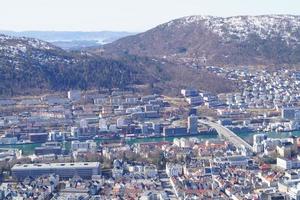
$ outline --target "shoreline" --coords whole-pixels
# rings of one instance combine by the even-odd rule
[[[112,138],[94,139],[92,140],[98,143],[103,142],[124,142],[131,145],[131,144],[140,143],[154,142],[167,141],[171,142],[176,138],[190,138],[195,137],[201,140],[210,140],[214,139],[219,138],[219,137],[218,133],[214,132],[204,132],[206,133],[201,133],[190,135],[192,134],[184,134],[173,136],[161,136],[163,135],[152,137],[147,137],[123,138]],[[28,143],[6,144],[0,144],[0,148],[13,148],[22,150],[24,155],[28,155],[34,153],[34,151],[35,147],[39,147],[44,143],[30,143],[26,142]],[[286,136],[288,134],[292,134],[297,136],[300,137],[300,131],[294,131],[292,132],[288,132],[280,133],[272,132],[264,133],[268,135],[268,137],[279,138]],[[262,132],[243,132],[237,131],[236,134],[240,137],[246,141],[251,143],[252,138],[253,134],[260,133]],[[63,142],[59,142],[63,144],[65,148],[68,149],[70,148],[71,141],[67,141]]]
[[[68,143],[72,141],[83,141],[92,140],[97,142],[106,141],[127,141],[134,140],[153,139],[164,139],[182,137],[192,137],[207,136],[211,136],[218,135],[218,133],[214,132],[205,132],[207,133],[189,134],[180,134],[172,136],[162,136],[164,135],[145,137],[140,137],[124,138],[120,137],[112,138],[101,138],[82,140],[67,140],[59,142],[60,143]],[[3,147],[8,146],[14,146],[31,145],[35,145],[42,144],[45,142],[24,142],[24,143],[6,144],[0,144],[0,149],[3,145]],[[46,142],[48,142],[47,140]]]

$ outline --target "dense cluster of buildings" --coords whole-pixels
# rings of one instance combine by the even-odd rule
[[[67,98],[62,94],[54,94],[22,99],[10,99],[0,100],[1,113],[0,116],[0,144],[44,143],[48,141],[57,142],[76,140],[101,139],[132,138],[172,136],[194,134],[198,134],[197,112],[193,111],[194,114],[187,114],[189,107],[184,101],[180,102],[185,107],[184,111],[179,109],[176,104],[170,104],[165,97],[157,95],[143,95],[129,91],[89,91],[84,93],[78,90],[68,91]]]
[[[300,141],[294,136],[276,138],[269,135],[268,131],[288,131],[300,129],[299,83],[300,85],[299,73],[280,70],[275,72],[253,71],[242,69],[229,69],[217,67],[207,67],[207,70],[235,81],[239,83],[239,92],[218,95],[194,89],[182,89],[177,97],[169,97],[155,94],[149,95],[131,91],[115,90],[88,91],[72,90],[65,94],[59,93],[33,97],[22,97],[0,100],[0,148],[0,167],[1,171],[0,182],[0,199],[77,199],[128,199],[151,200],[195,199],[276,200],[300,200],[300,156],[298,152]],[[225,136],[230,130],[237,131],[265,131],[266,133],[254,134],[250,145],[241,140],[237,140],[238,135]],[[215,135],[214,139],[199,139],[200,134],[208,136]],[[228,131],[220,135],[227,138],[217,137],[217,131]],[[138,139],[146,142],[129,142]],[[31,149],[22,148],[31,144]],[[15,145],[11,149],[9,145]]]
[[[218,67],[207,67],[208,70],[219,75],[237,82],[239,88],[238,92],[219,95],[219,98],[227,105],[218,109],[218,116],[224,123],[224,125],[232,126],[234,128],[245,128],[256,131],[256,130],[269,132],[270,131],[277,131],[277,132],[298,130],[300,129],[299,112],[299,103],[300,97],[299,92],[300,80],[298,71],[281,69],[272,71],[273,72],[262,70],[253,70],[246,68],[229,69]]]
[[[128,199],[258,199],[264,195],[268,198],[280,195],[289,196],[289,192],[284,192],[278,185],[293,184],[285,178],[286,173],[272,169],[268,164],[262,163],[253,155],[245,156],[240,148],[227,141],[221,139],[207,140],[200,140],[196,138],[178,138],[171,142],[164,142],[142,143],[130,145],[115,143],[103,144],[100,152],[94,152],[94,154],[101,154],[103,159],[108,159],[111,164],[109,167],[99,162],[78,161],[58,162],[54,160],[50,162],[37,162],[21,164],[14,164],[11,170],[11,174],[6,175],[12,179],[9,183],[5,182],[0,187],[0,195],[3,199],[10,198],[71,199],[117,199],[121,197]],[[92,145],[75,142],[71,145],[74,150],[83,149],[93,149]],[[267,138],[256,136],[257,140],[267,140]],[[274,175],[271,183],[268,178],[272,174]],[[276,187],[272,185],[275,180],[278,181]],[[291,191],[296,189],[285,189]]]

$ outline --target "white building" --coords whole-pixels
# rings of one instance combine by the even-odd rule
[[[108,131],[108,127],[107,122],[104,118],[100,118],[99,121],[99,130],[105,132],[103,131]]]
[[[243,156],[238,155],[234,156],[220,157],[215,158],[214,161],[215,162],[218,164],[225,164],[231,166],[248,166],[249,158],[247,156]]]
[[[166,172],[169,177],[176,176],[181,176],[183,172],[183,167],[179,164],[167,163],[166,166]]]
[[[182,148],[186,148],[190,147],[194,145],[194,141],[190,140],[192,139],[182,138],[176,138],[173,140],[173,144],[177,146]]]
[[[87,119],[81,119],[80,122],[80,128],[88,128],[88,123]]]
[[[259,145],[257,144],[262,144],[262,140],[263,141],[267,139],[267,135],[265,134],[255,134],[253,137],[253,142],[254,146],[255,144]]]
[[[81,152],[83,151],[88,152],[92,152],[96,151],[97,146],[96,142],[95,142],[91,140],[86,140],[88,141],[79,142],[81,141],[72,141],[71,144],[71,149],[72,151],[76,151],[80,150]]]
[[[101,171],[101,166],[99,162],[78,162],[74,163],[50,163],[28,164],[17,164],[12,167],[12,176],[18,180],[22,180],[26,178],[27,177],[35,177],[33,178],[39,177],[45,175],[53,174],[58,175],[63,178],[71,178],[75,176],[79,176],[82,178],[86,179],[90,179],[94,175],[100,175]]]
[[[277,161],[277,167],[279,167],[286,170],[289,169],[299,169],[300,167],[300,160],[298,159],[292,160],[290,159],[280,158],[278,156]]]

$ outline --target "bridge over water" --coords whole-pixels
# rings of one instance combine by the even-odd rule
[[[244,140],[241,138],[239,136],[229,129],[217,123],[211,121],[199,120],[199,122],[207,125],[211,127],[212,128],[214,128],[217,132],[235,145],[239,147],[245,147],[252,152],[253,150],[252,146]]]

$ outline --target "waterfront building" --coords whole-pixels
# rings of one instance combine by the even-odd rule
[[[221,118],[223,119],[219,119],[218,122],[220,125],[225,126],[232,125],[232,119],[228,118]]]
[[[80,150],[83,151],[87,152],[91,151],[95,151],[97,147],[97,146],[96,142],[95,142],[91,140],[86,140],[88,141],[72,141],[71,144],[71,150],[74,151]]]
[[[173,136],[186,135],[187,133],[187,128],[185,127],[164,127],[163,130],[163,136]]]
[[[1,137],[0,140],[0,144],[16,144],[18,140],[18,138],[16,137]]]
[[[34,143],[43,143],[47,141],[48,139],[48,133],[30,133],[29,136],[29,140]]]
[[[191,134],[197,134],[198,132],[198,117],[196,115],[192,115],[188,117],[188,132]]]

